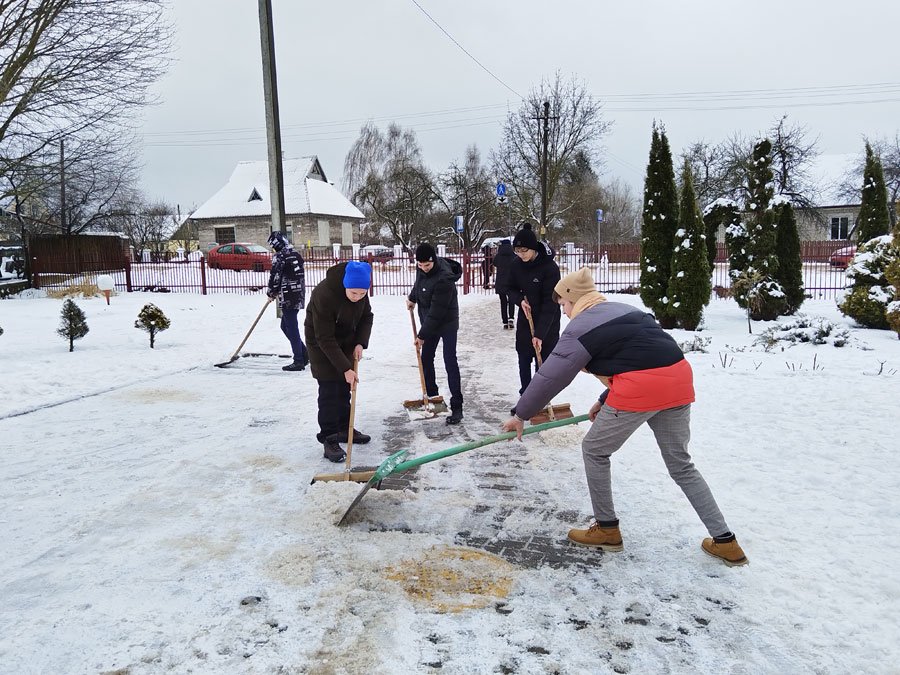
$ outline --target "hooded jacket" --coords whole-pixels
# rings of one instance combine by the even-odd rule
[[[553,300],[554,287],[561,278],[559,268],[553,259],[553,250],[540,243],[536,255],[530,262],[525,262],[516,257],[511,266],[508,291],[510,299],[517,305],[521,305],[522,299],[527,299],[532,311],[532,316],[535,326],[535,337],[554,344],[559,335],[561,311],[559,304]],[[530,332],[524,312],[519,312],[516,344],[517,350],[528,352],[532,349],[530,341]]]
[[[459,310],[456,283],[462,276],[462,266],[457,261],[446,258],[436,257],[434,266],[427,274],[418,268],[415,281],[407,299],[416,304],[420,322],[418,337],[424,339],[437,336],[451,330],[456,332],[459,327]]]
[[[493,259],[493,264],[496,270],[495,287],[496,294],[505,294],[509,290],[511,267],[517,258],[516,257],[510,241],[506,239],[500,241],[499,248]]]
[[[279,296],[283,309],[304,308],[305,302],[305,274],[303,256],[288,244],[274,255],[268,283],[268,296],[273,297]]]
[[[691,368],[675,340],[659,326],[653,316],[624,303],[601,302],[585,310],[570,321],[550,356],[536,374],[514,408],[514,413],[526,420],[542,409],[583,370],[608,379],[610,388],[600,397],[601,401],[618,410],[642,412],[667,409],[694,402],[694,394]]]
[[[341,263],[328,269],[324,280],[313,289],[306,311],[304,326],[306,343],[313,377],[318,380],[344,380],[344,372],[353,368],[353,351],[357,343],[367,349],[373,323],[373,315],[368,294],[355,304],[346,295],[343,279],[347,263]]]

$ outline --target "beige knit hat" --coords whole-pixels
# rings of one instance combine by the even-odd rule
[[[557,294],[564,299],[574,303],[583,296],[588,293],[597,291],[593,278],[591,270],[587,267],[582,268],[563,277],[556,285],[554,289]]]

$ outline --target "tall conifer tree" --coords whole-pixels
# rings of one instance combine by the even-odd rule
[[[776,215],[772,208],[773,188],[773,174],[771,170],[771,142],[766,138],[756,144],[753,150],[748,178],[748,201],[746,208],[748,215],[746,226],[748,238],[747,246],[748,264],[744,277],[753,281],[747,289],[746,298],[750,318],[754,320],[774,320],[785,308],[784,293],[776,279],[778,272],[778,258],[776,254]]]
[[[777,222],[776,241],[776,251],[778,258],[778,270],[775,278],[784,292],[785,306],[784,314],[793,314],[799,309],[805,298],[805,290],[803,281],[801,251],[800,240],[794,210],[789,201],[785,201],[776,207]]]
[[[668,295],[671,312],[681,327],[687,330],[696,330],[702,317],[703,309],[710,301],[711,282],[706,243],[706,227],[699,211],[694,191],[691,167],[689,162],[686,158],[682,175],[682,188],[680,199],[679,226],[674,235],[674,245],[670,280],[668,288]]]
[[[881,161],[873,152],[868,141],[866,145],[866,158],[861,195],[861,205],[857,223],[857,241],[862,244],[876,237],[885,235],[890,233],[890,217],[887,200],[887,193]]]
[[[671,269],[674,234],[678,224],[678,201],[671,152],[664,128],[654,123],[647,173],[645,180],[641,256],[640,298],[653,313],[664,328],[674,327],[675,321],[667,295]]]

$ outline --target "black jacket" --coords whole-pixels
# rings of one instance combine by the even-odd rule
[[[417,304],[420,326],[417,337],[424,339],[439,335],[449,330],[457,331],[459,327],[459,312],[456,283],[462,274],[462,266],[456,261],[450,259],[437,257],[434,266],[427,274],[419,269],[413,286],[408,296],[409,300]]]
[[[297,308],[302,309],[305,304],[305,273],[303,257],[293,247],[288,246],[275,254],[269,278],[267,294],[271,297],[280,297],[282,308],[289,309]]]
[[[501,240],[499,248],[493,259],[493,264],[496,270],[495,287],[495,292],[499,294],[507,293],[509,289],[511,267],[517,259],[509,240]]]
[[[328,269],[324,280],[313,289],[306,311],[304,326],[306,342],[313,377],[318,380],[344,380],[343,373],[353,368],[353,351],[357,343],[367,349],[373,322],[373,316],[368,295],[354,304],[346,295],[343,280],[347,263],[341,263]]]
[[[517,257],[510,269],[509,297],[517,305],[521,305],[522,300],[526,298],[532,310],[532,316],[535,326],[535,336],[545,341],[555,343],[559,336],[560,326],[561,308],[553,299],[554,288],[561,278],[559,268],[546,249],[538,252],[538,256],[526,263]],[[530,333],[524,311],[518,314],[517,349],[519,333]]]

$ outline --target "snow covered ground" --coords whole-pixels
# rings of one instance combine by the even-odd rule
[[[713,301],[701,335],[713,339],[706,353],[690,353],[699,398],[693,409],[692,452],[752,564],[729,569],[701,552],[702,525],[665,471],[649,431],[642,428],[613,460],[614,486],[626,549],[619,555],[571,547],[564,541],[567,528],[587,524],[590,512],[578,445],[586,424],[490,446],[422,466],[410,479],[410,490],[370,490],[345,528],[334,526],[361,488],[360,484],[310,481],[314,475],[343,468],[325,461],[316,441],[316,389],[309,373],[282,373],[278,358],[246,358],[223,370],[211,365],[230,356],[262,306],[263,296],[138,294],[79,300],[91,330],[72,352],[56,332],[62,302],[37,296],[0,300],[0,453],[0,672],[7,673],[657,673],[895,673],[900,653],[895,607],[900,599],[897,403],[900,398],[900,342],[892,332],[852,329],[857,346],[800,346],[767,353],[752,347],[744,316],[731,301]],[[461,361],[466,395],[465,424],[452,430],[440,421],[410,422],[399,405],[420,390],[403,298],[374,297],[375,325],[371,346],[362,362],[356,425],[375,439],[353,450],[354,466],[374,466],[399,448],[419,455],[496,433],[519,387],[511,332],[501,331],[496,298],[462,297]],[[133,322],[144,303],[157,303],[173,322],[153,348]],[[288,353],[271,307],[244,350]],[[584,374],[557,399],[583,413],[600,391],[596,380]],[[809,301],[803,310],[848,325],[830,301]],[[515,550],[522,542],[544,552],[530,562]],[[694,335],[673,331],[680,342]]]

